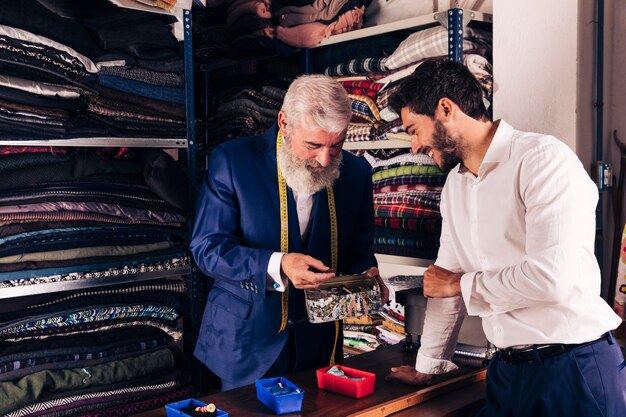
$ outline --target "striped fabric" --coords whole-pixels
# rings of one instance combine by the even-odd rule
[[[418,185],[442,186],[444,185],[446,177],[445,175],[407,175],[407,176],[387,178],[388,179],[381,180],[373,184],[375,192],[385,192],[381,189],[387,186],[412,185],[420,184]]]
[[[393,205],[402,204],[418,206],[422,206],[435,209],[439,209],[440,199],[440,192],[434,191],[407,191],[403,192],[382,193],[374,195],[374,204],[385,205]]]
[[[325,75],[335,76],[354,75],[362,74],[370,72],[381,72],[386,70],[385,65],[385,57],[376,57],[374,58],[354,59],[337,65],[333,67],[327,67],[324,71]]]
[[[376,187],[375,192],[378,193],[383,193],[405,191],[413,190],[418,191],[441,191],[443,186],[437,186],[426,184],[400,184],[398,185],[385,185]]]
[[[392,205],[381,205],[375,204],[374,209],[375,217],[405,218],[424,217],[431,217],[435,218],[441,216],[440,211],[426,207],[416,206],[412,206],[404,204]]]
[[[401,43],[391,55],[384,60],[384,67],[389,70],[397,69],[428,58],[448,55],[448,36],[447,29],[442,26],[437,26],[432,28],[419,31],[412,34]],[[484,40],[490,38],[490,34],[467,27],[464,30],[464,35],[463,50],[465,51],[479,47],[484,44]]]

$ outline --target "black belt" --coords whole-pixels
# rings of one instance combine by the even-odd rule
[[[557,344],[535,345],[522,349],[507,348],[498,351],[500,359],[507,364],[516,364],[528,362],[537,362],[538,358],[542,360],[547,358],[552,357],[573,349],[594,344],[602,341],[606,341],[611,345],[613,342],[612,332],[607,332],[604,335],[597,339],[589,342],[578,344]]]

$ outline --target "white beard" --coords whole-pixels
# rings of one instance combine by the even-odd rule
[[[297,193],[302,194],[313,194],[327,187],[332,187],[337,178],[340,176],[340,168],[342,161],[342,154],[330,158],[330,163],[328,167],[323,168],[319,168],[319,164],[314,160],[303,160],[293,155],[290,143],[287,141],[281,148],[277,156],[281,171],[288,186]]]

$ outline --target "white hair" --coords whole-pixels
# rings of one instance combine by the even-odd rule
[[[298,126],[302,123],[308,123],[326,132],[333,133],[340,133],[346,129],[352,116],[351,102],[342,86],[331,77],[323,75],[313,74],[315,75],[303,75],[295,79],[290,86],[285,96],[281,110],[283,111],[288,122]]]

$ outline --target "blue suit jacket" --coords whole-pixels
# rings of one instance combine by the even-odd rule
[[[279,332],[281,320],[281,293],[266,290],[268,261],[273,252],[280,252],[280,222],[275,145],[277,130],[276,125],[264,135],[234,140],[216,147],[212,152],[198,203],[196,221],[190,246],[193,257],[201,270],[215,280],[209,294],[194,355],[232,387],[248,384],[261,377],[275,361],[287,341],[289,331]],[[377,263],[372,250],[373,234],[373,203],[370,165],[350,153],[344,152],[340,178],[336,181],[334,189],[338,229],[338,271],[343,274],[360,273]],[[290,286],[289,329],[300,329],[295,337],[297,369],[327,365],[335,338],[334,323],[310,324],[306,320],[302,291]],[[311,226],[305,250],[301,239],[293,195],[288,188],[289,230],[289,251],[309,254],[330,266],[330,224],[326,189],[317,193],[311,215]],[[341,359],[341,336],[336,357]]]

